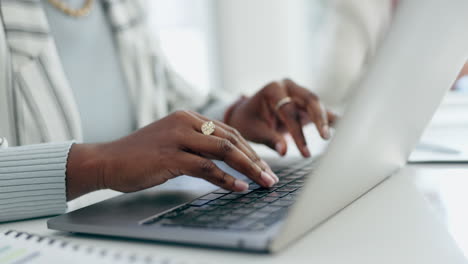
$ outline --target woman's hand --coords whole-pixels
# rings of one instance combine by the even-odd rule
[[[210,159],[223,160],[233,168],[244,174],[261,186],[270,187],[279,180],[265,162],[261,160],[244,139],[236,130],[220,122],[214,121],[216,127],[213,135],[203,135],[200,128],[208,119],[194,112],[179,111],[164,118],[126,137],[110,143],[90,145],[82,144],[76,144],[72,147],[67,167],[67,198],[70,200],[89,192],[100,189],[111,189],[124,192],[133,192],[161,184],[171,179],[184,174],[204,179],[225,189],[235,191],[245,191],[248,187],[247,183],[237,179],[218,168]]]
[[[251,98],[243,98],[231,107],[226,113],[224,122],[235,128],[246,138],[251,141],[264,144],[275,150],[281,155],[285,155],[287,151],[287,146],[283,134],[289,132],[293,138],[298,148],[304,157],[311,156],[303,133],[302,126],[310,122],[314,122],[322,138],[327,139],[330,137],[329,126],[335,122],[336,116],[324,108],[316,95],[305,88],[298,85],[292,81],[287,79],[280,82],[273,82],[269,84]],[[279,103],[283,98],[291,97],[291,102],[279,105]]]

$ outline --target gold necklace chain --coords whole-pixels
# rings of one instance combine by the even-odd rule
[[[85,16],[89,14],[93,6],[94,2],[94,0],[86,0],[86,1],[81,8],[75,9],[71,8],[67,5],[61,0],[48,0],[49,3],[59,10],[68,15],[76,18]]]

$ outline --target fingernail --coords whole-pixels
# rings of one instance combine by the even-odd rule
[[[279,180],[278,176],[274,173],[269,165],[263,160],[261,160],[261,163],[266,167],[266,171],[275,181],[276,184],[277,182],[278,184]]]
[[[269,170],[268,172],[273,179],[275,180],[275,184],[279,182],[279,178],[278,177],[273,171]]]
[[[281,155],[283,155],[284,151],[284,144],[282,142],[278,142],[277,144],[276,142],[275,148],[277,152]]]
[[[311,154],[307,146],[304,146],[304,152],[303,150],[304,154],[305,157],[310,157],[311,155]]]
[[[324,125],[323,127],[323,131],[325,139],[329,139],[330,137],[330,130],[328,125]]]
[[[273,179],[273,177],[268,174],[267,173],[262,171],[261,176],[262,181],[264,182],[266,186],[270,187],[274,185],[275,183],[275,179]]]
[[[249,185],[246,183],[240,180],[236,179],[234,183],[234,188],[235,186],[236,191],[246,191],[248,189]]]

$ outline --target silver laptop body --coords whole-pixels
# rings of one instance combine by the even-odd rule
[[[465,31],[468,26],[468,0],[407,0],[401,1],[389,32],[371,64],[367,73],[336,128],[336,134],[314,170],[300,182],[303,186],[293,205],[288,208],[288,213],[279,221],[261,230],[233,230],[214,228],[176,227],[150,223],[166,212],[185,205],[206,194],[206,190],[162,190],[155,188],[135,193],[126,194],[48,220],[48,228],[56,230],[184,244],[264,252],[275,252],[295,241],[354,201],[402,167],[447,90],[452,84],[468,56],[468,36]]]

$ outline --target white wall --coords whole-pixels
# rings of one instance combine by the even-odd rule
[[[329,0],[150,0],[151,20],[161,40],[164,51],[177,71],[205,92],[209,89],[223,88],[238,93],[252,94],[269,81],[290,77],[310,87],[314,74],[319,46],[316,35],[322,17],[323,5]]]
[[[217,41],[216,18],[214,6],[214,0],[150,0],[149,2],[151,10],[150,22],[154,27],[161,42],[162,49],[172,65],[185,79],[191,83],[202,92],[207,92],[215,87],[219,87],[221,82],[221,76],[219,72],[219,55],[217,49]]]
[[[224,87],[230,90],[250,94],[271,80],[289,77],[304,83],[310,82],[311,47],[310,1],[306,0],[217,0],[219,40],[223,81]]]

